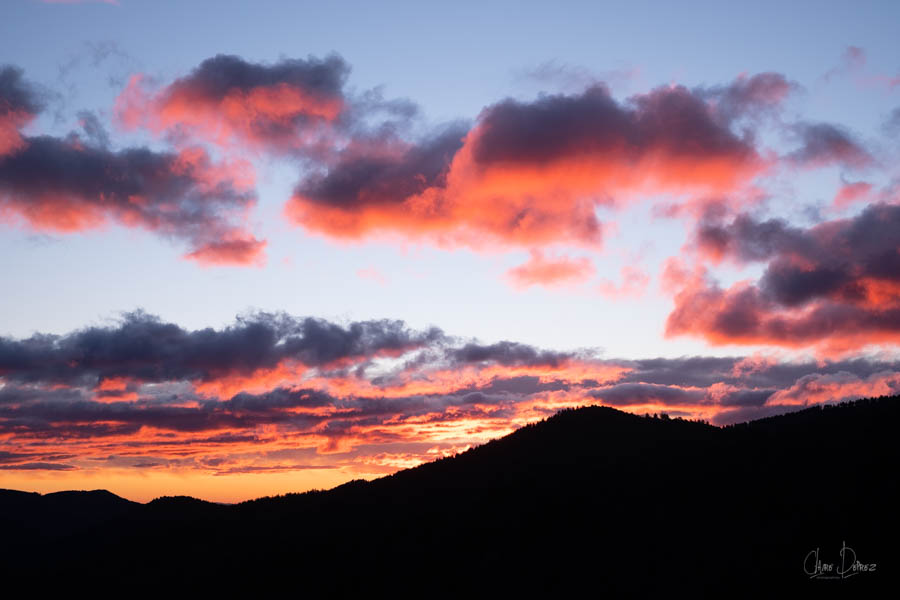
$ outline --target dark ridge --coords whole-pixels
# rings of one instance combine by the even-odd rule
[[[292,590],[305,596],[405,595],[458,597],[519,594],[657,596],[679,592],[729,597],[841,594],[851,598],[898,588],[897,508],[900,504],[897,432],[900,398],[890,397],[815,408],[722,428],[666,416],[642,417],[599,406],[568,410],[469,451],[372,481],[352,481],[330,490],[263,498],[234,505],[221,505],[184,497],[162,497],[142,506],[103,492],[40,495],[0,490],[4,543],[0,563],[19,576],[52,576],[61,581],[83,581],[86,573],[117,585],[141,580],[151,587],[200,586],[205,590],[270,592]],[[818,548],[820,562],[839,566],[844,543],[861,563],[877,569],[833,580],[834,571],[810,578],[809,554]]]
[[[187,496],[159,496],[146,505],[158,508],[186,508],[186,509],[215,507],[218,504]]]
[[[57,505],[61,506],[80,507],[89,510],[97,510],[113,508],[128,505],[135,504],[133,502],[120,497],[104,489],[98,489],[89,491],[66,491],[54,492],[43,495],[44,502],[51,506]]]

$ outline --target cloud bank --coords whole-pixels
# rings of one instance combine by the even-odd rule
[[[898,393],[900,382],[896,362],[871,359],[793,362],[763,356],[627,360],[602,357],[595,350],[555,351],[506,340],[490,344],[456,338],[436,328],[416,331],[400,321],[383,320],[342,323],[270,313],[249,314],[220,329],[189,330],[137,311],[110,325],[89,327],[60,336],[38,334],[26,339],[0,338],[0,465],[7,470],[50,470],[77,473],[114,469],[231,474],[310,468],[342,469],[347,474],[386,472],[486,440],[570,406],[601,404],[640,413],[661,412],[724,424],[819,403]]]

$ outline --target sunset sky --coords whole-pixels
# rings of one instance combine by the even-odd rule
[[[136,501],[180,493],[220,502],[332,486],[358,477],[371,478],[457,452],[574,405],[595,404],[729,424],[826,402],[900,393],[900,4],[893,2],[559,2],[289,2],[5,0],[0,30],[0,487],[36,491],[103,488]]]

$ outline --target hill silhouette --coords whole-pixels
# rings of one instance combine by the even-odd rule
[[[679,419],[638,416],[603,407],[571,409],[466,452],[372,481],[353,481],[330,490],[263,498],[234,505],[221,505],[183,497],[133,503],[103,491],[46,494],[0,490],[3,536],[2,564],[16,575],[78,581],[94,578],[109,585],[189,585],[205,589],[289,590],[326,597],[371,594],[446,596],[549,593],[641,596],[684,592],[746,596],[758,593],[851,594],[898,588],[896,508],[900,503],[896,433],[900,404],[895,396],[820,407],[723,428]],[[841,547],[851,548],[860,565],[875,565],[875,571],[812,574],[817,547],[820,563],[841,568]]]

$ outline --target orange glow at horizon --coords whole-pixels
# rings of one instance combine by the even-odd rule
[[[211,501],[234,502],[265,495],[329,488],[356,478],[372,478],[455,453],[510,433],[521,426],[541,420],[561,409],[605,404],[577,389],[540,392],[498,403],[436,406],[418,413],[388,412],[374,421],[352,409],[333,406],[287,411],[315,417],[307,429],[286,428],[275,423],[248,428],[235,427],[191,432],[144,426],[135,431],[74,437],[3,435],[0,445],[22,454],[40,456],[32,462],[67,464],[66,470],[41,469],[17,470],[13,462],[0,469],[0,487],[46,492],[70,489],[106,489],[133,500],[146,501],[161,495],[191,495]],[[814,404],[850,396],[870,396],[896,392],[900,387],[900,375],[885,372],[864,380],[845,375],[808,378],[772,396],[766,404],[784,406]],[[650,399],[612,407],[636,414],[663,413],[708,421],[731,408],[718,401],[736,388],[721,384],[709,387],[702,400],[677,405]],[[123,380],[111,380],[97,385],[110,392],[123,392],[131,383]],[[89,421],[89,426],[118,425],[115,421]],[[686,391],[701,392],[703,388],[681,388]],[[576,378],[577,368],[567,376]]]

